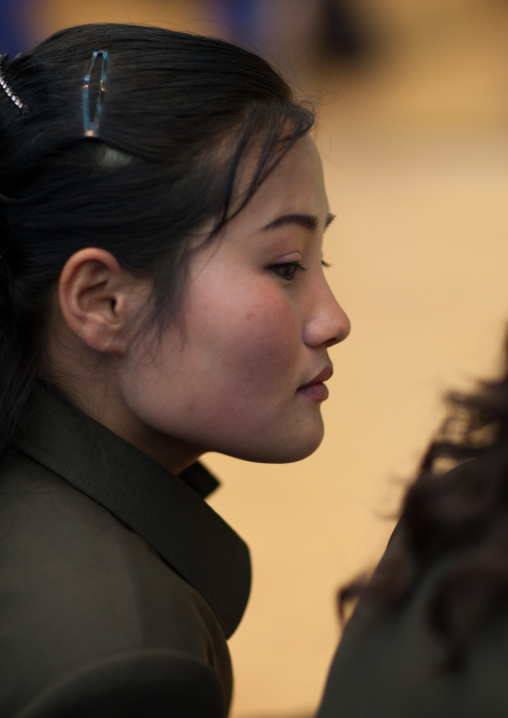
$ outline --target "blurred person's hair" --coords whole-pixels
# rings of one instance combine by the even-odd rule
[[[447,399],[450,406],[449,415],[421,461],[417,476],[406,492],[399,521],[385,556],[369,581],[361,577],[339,591],[339,611],[343,617],[349,603],[358,598],[388,610],[397,610],[416,588],[429,567],[448,556],[454,557],[449,568],[442,571],[427,602],[425,613],[429,629],[439,640],[444,651],[440,669],[450,669],[460,664],[475,633],[491,613],[508,601],[508,338],[505,343],[504,370],[500,379],[481,382],[475,393],[451,393]]]

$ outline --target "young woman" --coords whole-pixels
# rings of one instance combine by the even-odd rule
[[[249,593],[250,565],[246,545],[203,501],[216,482],[196,460],[211,450],[258,462],[291,462],[315,451],[324,434],[319,404],[328,396],[324,382],[333,374],[327,350],[348,335],[350,323],[327,286],[322,267],[322,235],[331,220],[318,153],[309,135],[314,119],[311,109],[295,102],[287,85],[261,58],[218,40],[144,27],[95,24],[62,31],[10,63],[4,56],[0,70],[0,611],[0,715],[19,718],[55,716],[225,716],[230,701],[232,681],[226,641],[241,619]]]
[[[508,701],[505,676],[508,657],[508,343],[504,370],[499,380],[483,383],[477,394],[449,396],[454,410],[423,459],[419,475],[406,494],[401,518],[384,556],[370,583],[361,592],[361,599],[347,627],[333,663],[318,718],[335,718],[341,716],[392,718],[500,718],[508,714]],[[343,591],[343,599],[359,595],[359,583]]]

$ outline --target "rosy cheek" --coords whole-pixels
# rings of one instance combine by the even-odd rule
[[[262,372],[266,383],[268,373],[288,369],[299,347],[301,334],[294,310],[287,295],[269,279],[237,287],[237,291],[222,298],[217,291],[212,306],[209,292],[193,305],[192,316],[192,331],[187,338],[202,348],[201,356],[213,357],[211,364],[220,375],[226,366],[230,383],[234,376],[241,381],[260,382]]]
[[[242,332],[244,345],[248,350],[252,362],[270,363],[275,366],[288,363],[300,347],[300,331],[292,313],[289,309],[286,301],[279,300],[272,302],[268,301],[257,307],[256,311],[249,311],[245,316],[245,320],[242,325]]]

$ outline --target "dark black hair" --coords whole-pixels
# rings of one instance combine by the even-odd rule
[[[167,318],[174,314],[185,285],[186,269],[192,234],[208,220],[215,222],[210,238],[245,205],[282,156],[315,123],[312,108],[296,102],[288,85],[264,60],[246,50],[220,40],[158,28],[113,24],[83,25],[58,32],[31,51],[2,66],[3,83],[26,107],[22,111],[3,87],[0,96],[0,457],[11,439],[34,380],[44,342],[44,325],[50,294],[68,257],[83,247],[96,246],[111,252],[126,270],[151,276],[154,284],[154,318]],[[105,99],[98,139],[83,137],[83,81],[95,50],[108,52],[108,73]],[[255,151],[258,159],[247,190],[239,202],[234,192],[241,163]],[[97,97],[101,63],[99,58],[91,80],[90,97]]]
[[[358,596],[377,605],[396,610],[418,587],[422,578],[438,563],[453,558],[434,586],[425,608],[427,627],[440,640],[443,649],[441,664],[429,668],[445,670],[460,667],[475,634],[493,612],[508,605],[508,334],[504,356],[504,369],[497,380],[480,382],[478,390],[470,393],[453,392],[448,395],[450,413],[422,459],[416,479],[409,487],[404,498],[400,519],[386,555],[370,582],[360,579],[341,590],[339,597],[342,614],[345,603]]]

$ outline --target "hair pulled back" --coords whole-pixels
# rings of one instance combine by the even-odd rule
[[[263,59],[241,48],[219,40],[157,28],[112,24],[78,26],[58,32],[33,50],[2,66],[4,81],[30,110],[22,113],[4,90],[0,95],[0,459],[11,441],[35,378],[44,342],[44,324],[51,293],[67,259],[82,247],[95,246],[111,252],[126,270],[153,277],[154,318],[170,318],[176,311],[185,283],[191,235],[211,218],[216,223],[210,238],[246,203],[286,151],[314,125],[313,110],[295,102],[287,84]],[[107,86],[98,139],[84,138],[82,84],[94,52],[100,50],[108,52]],[[239,206],[233,192],[241,163],[254,149],[259,159]],[[90,85],[90,97],[97,97],[100,74],[98,62]]]
[[[508,605],[508,339],[507,335],[503,373],[498,380],[482,382],[475,393],[451,393],[448,397],[450,413],[422,460],[417,477],[405,495],[400,519],[388,552],[368,585],[361,579],[340,592],[341,606],[360,594],[367,600],[382,606],[396,608],[417,589],[420,580],[431,567],[451,559],[435,584],[425,607],[428,628],[440,639],[443,647],[443,660],[440,667],[449,669],[459,666],[475,633],[495,610]]]

